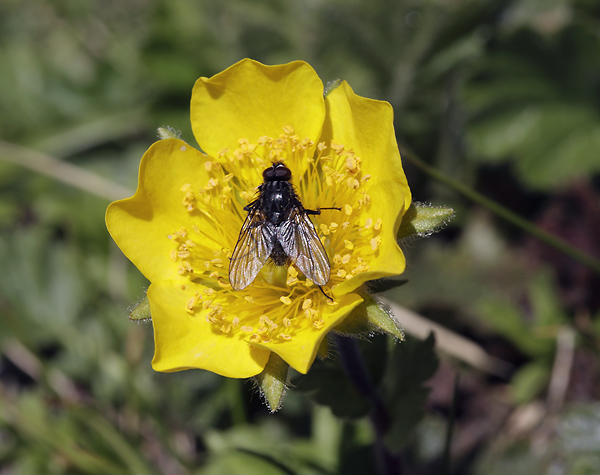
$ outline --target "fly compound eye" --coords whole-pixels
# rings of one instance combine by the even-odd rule
[[[291,180],[291,170],[283,165],[281,162],[272,164],[272,166],[268,168],[263,171],[263,177],[264,181],[287,181]]]
[[[266,181],[271,181],[274,179],[275,175],[275,168],[273,167],[269,167],[263,171],[263,179]]]
[[[281,180],[289,181],[291,178],[291,170],[283,165],[279,165],[281,166],[276,167],[274,171],[275,171],[275,175],[276,179]]]

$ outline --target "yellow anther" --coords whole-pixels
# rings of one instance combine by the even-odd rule
[[[213,301],[214,300],[206,300],[202,302],[202,307],[203,309],[207,309],[210,308]]]
[[[340,265],[342,263],[342,259],[340,254],[335,254],[333,258],[334,265],[335,264]]]
[[[350,255],[352,254],[344,254],[346,255],[342,256],[341,261],[342,264],[348,264],[346,263],[350,262],[352,256]]]
[[[194,309],[197,302],[197,301],[196,297],[191,297],[186,303],[186,310],[191,313],[192,313]]]
[[[354,248],[354,244],[350,241],[348,240],[344,240],[344,245],[345,249],[352,250]]]
[[[373,221],[372,218],[368,218],[365,220],[364,229],[366,230],[370,229],[373,225]]]
[[[208,288],[204,289],[203,293],[206,295],[211,295],[215,293],[215,290],[211,288]]]
[[[365,175],[363,175],[361,179],[361,183],[362,181],[363,183],[367,181],[371,178],[371,175],[367,174]]]
[[[337,276],[341,278],[344,278],[346,276],[347,272],[343,269],[339,269],[337,273]]]
[[[211,171],[213,167],[213,163],[211,161],[207,161],[204,163],[204,167],[207,172],[209,172]]]
[[[304,310],[305,316],[309,319],[311,319],[319,313],[314,309],[310,308]]]
[[[254,298],[251,296],[246,295],[245,297],[244,295],[244,300],[245,300],[249,303],[254,303]]]
[[[320,152],[324,151],[327,147],[326,143],[324,142],[319,142],[317,146],[318,151]]]
[[[323,223],[322,222],[319,226],[322,233],[322,234],[326,236],[330,234],[330,231],[327,225]]]
[[[291,340],[291,336],[288,334],[281,333],[279,336],[283,339],[288,341]]]
[[[191,184],[187,183],[183,185],[182,185],[180,189],[180,191],[184,192],[185,193],[191,190],[192,187]]]
[[[288,275],[294,278],[298,276],[298,272],[294,266],[289,266],[288,269]]]
[[[292,302],[290,298],[291,297],[283,296],[279,298],[281,299],[280,300],[283,304],[287,305],[291,305]]]
[[[292,127],[293,126],[287,125],[283,127],[283,130],[286,135],[293,135],[294,133],[294,128]]]
[[[339,226],[339,224],[335,222],[332,222],[329,227],[329,229],[331,233],[335,233],[337,230]]]
[[[291,319],[284,317],[283,320],[283,324],[284,326],[289,328],[290,327],[292,323]]]
[[[179,274],[182,275],[186,273],[192,273],[193,269],[191,265],[188,261],[181,261],[178,271]]]
[[[170,256],[171,260],[175,261],[176,262],[178,260],[177,255],[177,251],[174,249],[173,248],[170,252]]]
[[[352,206],[351,206],[348,204],[347,203],[344,207],[344,213],[348,216],[350,216],[352,214],[353,210]]]
[[[305,310],[312,307],[312,300],[310,299],[305,299],[302,304],[302,309]]]
[[[380,231],[382,226],[382,219],[380,218],[378,218],[375,223],[374,226],[374,230],[376,231]]]
[[[240,321],[239,317],[235,316],[232,320],[232,326],[235,328],[239,325]]]
[[[376,237],[375,237],[370,240],[370,244],[373,251],[377,250],[381,243],[381,238],[382,237],[378,236]]]
[[[210,191],[216,187],[218,186],[218,179],[212,178],[210,178],[207,184],[207,185],[204,186],[204,190],[206,191]]]
[[[348,171],[353,172],[357,171],[357,168],[358,164],[353,155],[349,155],[346,159],[345,164]]]
[[[322,319],[320,319],[315,321],[314,320],[313,325],[314,327],[319,330],[323,328],[325,324],[324,320]]]
[[[346,182],[347,186],[352,189],[357,189],[360,185],[359,181],[357,179],[353,178],[348,178]]]
[[[231,324],[227,323],[223,325],[222,324],[221,331],[226,334],[230,332],[231,330]]]
[[[254,330],[255,329],[251,326],[245,326],[247,325],[240,327],[240,330],[246,333],[252,333]]]

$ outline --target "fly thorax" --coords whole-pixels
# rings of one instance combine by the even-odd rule
[[[295,193],[291,184],[284,181],[273,181],[262,184],[261,193],[261,209],[269,221],[278,226],[285,218],[290,209],[294,203]]]

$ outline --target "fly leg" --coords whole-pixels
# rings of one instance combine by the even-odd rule
[[[337,207],[323,207],[325,208],[320,208],[316,210],[304,209],[305,213],[309,215],[319,215],[321,214],[321,210],[341,210],[341,208]]]
[[[334,301],[334,299],[325,293],[325,292],[322,287],[323,286],[319,286],[320,291],[321,291],[326,298],[332,302]]]

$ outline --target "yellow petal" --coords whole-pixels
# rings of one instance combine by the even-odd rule
[[[334,295],[342,295],[359,287],[365,281],[401,273],[405,267],[404,255],[396,242],[396,236],[404,214],[411,204],[411,193],[403,170],[393,125],[393,110],[389,103],[361,97],[356,95],[345,81],[326,97],[327,119],[324,129],[324,138],[343,144],[346,149],[352,149],[361,160],[362,173],[370,176],[368,192],[371,198],[370,207],[361,214],[362,220],[370,216],[374,222],[379,218],[384,222],[381,233],[381,244],[374,259],[369,261],[370,271],[361,273],[339,284],[334,291]]]
[[[284,65],[268,66],[249,59],[244,59],[211,78],[202,77],[196,83],[193,90],[191,104],[191,119],[193,132],[202,149],[210,155],[217,157],[220,150],[228,148],[232,151],[238,147],[238,140],[244,138],[254,143],[262,136],[278,137],[283,131],[283,126],[291,126],[300,138],[308,137],[316,142],[320,134],[325,115],[323,96],[323,84],[311,66],[302,61],[295,61]]]
[[[204,369],[227,377],[238,378],[246,378],[259,374],[265,368],[271,352],[251,345],[242,339],[242,336],[224,334],[215,330],[202,314],[191,314],[185,311],[187,299],[196,292],[202,292],[206,287],[191,283],[184,284],[174,281],[160,281],[151,285],[148,291],[155,337],[155,354],[152,364],[155,371],[170,372],[193,368]]]
[[[182,185],[191,181],[203,183],[208,180],[204,167],[205,156],[179,139],[167,139],[154,143],[143,156],[140,166],[138,189],[133,197],[115,202],[108,207],[106,214],[106,225],[114,240],[124,253],[150,281],[181,278],[174,263],[169,256],[174,246],[168,236],[184,227],[190,221],[188,212],[182,204]],[[208,222],[202,226],[207,235],[218,235]]]
[[[313,363],[322,340],[329,331],[338,324],[351,312],[353,308],[360,304],[364,300],[357,294],[351,293],[335,300],[338,305],[324,305],[321,315],[317,319],[322,319],[323,323],[318,329],[313,324],[314,322],[301,315],[294,317],[299,320],[293,324],[295,330],[289,340],[276,340],[266,343],[251,343],[256,346],[276,353],[292,367],[301,373],[306,374]]]

